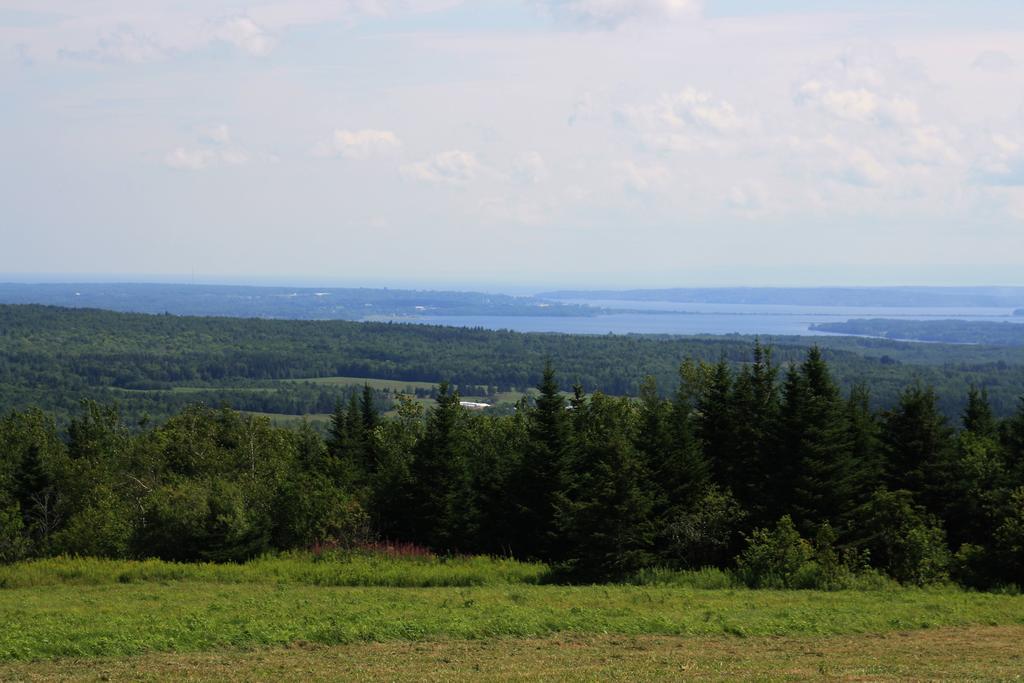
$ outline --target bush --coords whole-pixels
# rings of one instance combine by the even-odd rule
[[[131,515],[122,501],[107,487],[101,486],[92,492],[89,504],[71,517],[66,528],[54,535],[53,546],[58,553],[73,555],[115,558],[122,558],[128,556],[130,542],[134,532]]]
[[[798,581],[805,584],[810,569],[804,567],[814,559],[814,549],[808,541],[800,536],[788,514],[779,520],[774,529],[756,529],[747,539],[747,547],[737,559],[738,574],[742,581],[752,588],[796,588]]]
[[[29,543],[24,534],[24,527],[20,508],[17,503],[8,506],[0,507],[0,564],[11,563],[22,559],[28,555]]]
[[[924,509],[913,504],[912,493],[902,490],[891,492],[880,488],[872,497],[861,512],[860,529],[868,536],[864,543],[875,566],[881,568],[898,581],[905,584],[923,585],[947,581],[951,558],[944,531],[937,520],[925,513]]]
[[[306,475],[298,478],[282,491],[275,508],[275,545],[280,548],[306,548],[316,545],[348,549],[367,543],[372,538],[370,518],[358,501],[324,477]]]
[[[734,543],[739,534],[737,530],[746,516],[745,512],[729,491],[712,486],[706,490],[699,500],[689,509],[680,511],[669,518],[663,533],[667,540],[665,559],[684,567],[695,568],[724,563],[728,558],[728,550]]]
[[[877,590],[892,588],[894,583],[888,577],[867,568],[867,557],[850,550],[838,551],[835,546],[837,534],[827,522],[820,526],[814,544],[801,537],[788,515],[781,518],[774,529],[756,529],[747,540],[747,549],[737,558],[738,576],[748,586],[754,588],[836,590],[856,589]]]
[[[268,511],[258,504],[252,491],[242,483],[219,479],[206,480],[182,479],[155,490],[147,499],[146,522],[134,539],[138,555],[146,554],[164,559],[184,561],[203,560],[239,562],[261,555],[270,549],[270,517]]]

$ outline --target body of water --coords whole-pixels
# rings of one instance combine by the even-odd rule
[[[426,316],[400,319],[406,322],[492,329],[508,329],[523,332],[556,332],[578,334],[666,334],[685,335],[708,334],[779,335],[826,335],[809,329],[813,323],[839,322],[854,318],[952,319],[1024,323],[1024,317],[1012,317],[1012,309],[995,308],[845,307],[740,304],[711,304],[639,301],[570,301],[566,303],[578,303],[612,309],[632,309],[645,312],[618,313],[588,317],[520,316]]]

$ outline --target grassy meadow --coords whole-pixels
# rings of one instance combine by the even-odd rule
[[[917,589],[885,585],[876,590],[827,592],[751,590],[732,586],[721,572],[651,575],[638,584],[567,586],[546,584],[545,566],[483,557],[452,558],[356,553],[322,555],[290,554],[231,565],[59,558],[14,564],[0,570],[0,679],[96,677],[106,671],[121,677],[187,677],[224,668],[224,678],[301,677],[303,671],[325,679],[337,674],[370,679],[425,678],[447,671],[447,678],[501,677],[507,671],[523,679],[562,674],[568,678],[659,678],[688,670],[723,677],[769,672],[784,664],[798,673],[825,661],[807,653],[836,658],[838,670],[871,673],[878,662],[889,663],[875,673],[900,675],[900,663],[884,653],[932,647],[936,668],[951,653],[947,638],[963,651],[976,635],[997,650],[1024,634],[1024,597],[962,591],[952,587]]]

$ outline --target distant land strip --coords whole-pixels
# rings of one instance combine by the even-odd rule
[[[958,320],[918,320],[877,318],[873,319],[854,319],[843,322],[818,323],[810,326],[811,331],[875,337],[904,341],[916,341],[1015,347],[1024,346],[1024,322],[1005,322]],[[1016,311],[1014,316],[1019,318],[1022,312]]]

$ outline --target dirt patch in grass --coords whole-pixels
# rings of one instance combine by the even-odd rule
[[[935,629],[877,635],[838,636],[818,638],[761,637],[757,638],[624,636],[374,643],[326,647],[297,643],[290,647],[243,652],[219,652],[192,654],[158,654],[110,659],[73,659],[0,665],[1,680],[268,680],[435,680],[439,681],[522,680],[670,680],[685,677],[712,680],[756,679],[781,680],[828,678],[844,680],[971,679],[1011,679],[1024,676],[1024,626],[1003,626]]]

